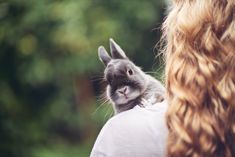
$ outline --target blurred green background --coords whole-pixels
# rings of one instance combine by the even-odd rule
[[[124,49],[129,57],[146,71],[155,71],[157,76],[160,76],[161,63],[159,59],[154,59],[159,51],[153,49],[155,45],[159,40],[160,36],[160,32],[159,28],[162,22],[165,6],[164,0],[150,0],[144,1],[122,0],[4,0],[0,0],[0,157],[88,157],[97,135],[103,125],[112,115],[112,108],[107,104],[103,104],[104,100],[100,97],[104,91],[104,84],[102,83],[103,65],[98,59],[97,54],[97,49],[99,45],[104,45],[107,49],[109,46],[108,39],[111,37]]]

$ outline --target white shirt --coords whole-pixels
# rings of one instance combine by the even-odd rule
[[[144,107],[137,106],[130,110],[120,113],[109,119],[103,127],[98,136],[91,152],[90,157],[165,157],[165,150],[166,140],[168,132],[165,122],[165,113],[167,109],[167,102],[163,100],[163,102],[152,105],[148,105]]]

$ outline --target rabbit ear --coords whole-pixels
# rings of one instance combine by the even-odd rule
[[[103,46],[100,46],[98,49],[98,54],[99,58],[101,61],[102,62],[106,65],[105,66],[110,62],[111,58]]]
[[[115,41],[111,38],[110,39],[110,43],[111,55],[113,59],[127,59],[127,57],[125,53]]]

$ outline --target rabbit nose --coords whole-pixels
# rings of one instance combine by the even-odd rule
[[[118,90],[119,93],[125,95],[127,91],[127,87],[126,86]]]

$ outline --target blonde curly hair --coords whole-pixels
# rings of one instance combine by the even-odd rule
[[[168,15],[163,25],[163,36],[166,42],[165,50],[166,66],[165,72],[166,76],[167,96],[168,96],[169,108],[167,112],[167,125],[169,129],[169,133],[167,143],[167,157],[235,157],[235,0],[173,0],[172,6]]]

